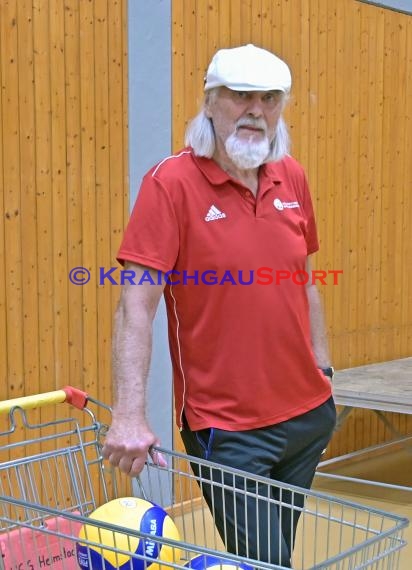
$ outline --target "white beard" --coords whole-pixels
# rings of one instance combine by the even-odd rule
[[[225,149],[228,156],[233,163],[240,169],[250,169],[259,167],[265,160],[268,156],[270,151],[270,144],[267,137],[258,142],[255,142],[250,139],[248,140],[243,140],[239,138],[235,131],[227,139],[225,143]]]

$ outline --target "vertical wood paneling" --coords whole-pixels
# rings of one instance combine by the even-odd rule
[[[334,363],[339,368],[409,356],[412,352],[412,265],[410,261],[412,250],[412,202],[410,189],[412,185],[411,113],[412,97],[412,19],[407,15],[350,0],[278,0],[274,1],[220,0],[197,1],[195,17],[186,13],[194,4],[181,0],[173,0],[173,142],[175,150],[182,146],[185,123],[195,114],[202,95],[202,80],[200,69],[205,69],[215,49],[253,42],[277,53],[289,63],[293,74],[293,88],[286,116],[292,136],[292,151],[307,171],[316,210],[321,249],[312,262],[317,268],[344,270],[337,286],[330,284],[321,288],[325,306]],[[349,451],[358,443],[368,444],[391,436],[372,413],[358,410],[349,417],[345,431],[337,435],[331,447],[331,453]],[[395,424],[402,430],[411,429],[412,419],[394,415]],[[185,29],[189,22],[195,29]]]
[[[383,326],[383,331],[381,342],[385,353],[393,349],[393,338],[388,333],[391,327],[393,304],[392,288],[394,284],[393,276],[394,268],[393,246],[396,244],[391,240],[395,230],[392,203],[394,197],[392,193],[393,162],[391,145],[383,145],[382,174],[382,217],[385,221],[383,227],[380,256],[381,262],[385,264],[387,271],[380,271],[380,321]],[[385,18],[384,31],[385,54],[384,61],[384,76],[392,81],[396,72],[391,65],[394,56],[393,52],[391,23],[392,15],[388,14]],[[383,123],[382,136],[393,132],[393,113],[383,112]],[[384,91],[383,96],[384,110],[387,106],[391,93],[391,86],[389,81],[384,81]]]
[[[116,286],[98,286],[99,268],[113,265],[128,213],[127,100],[127,2],[123,0],[105,0],[101,2],[33,0],[8,0],[0,3],[0,81],[0,180],[1,184],[0,261],[0,340],[3,355],[0,359],[1,399],[50,390],[72,383],[109,403],[111,399],[110,353],[111,321],[118,295]],[[91,271],[91,281],[82,287],[69,282],[69,270],[80,265]],[[42,410],[42,419],[51,420],[72,412],[62,407]]]
[[[0,17],[2,59],[1,57],[2,75],[2,102],[3,106],[2,123],[3,152],[4,218],[4,245],[5,275],[6,315],[6,345],[9,358],[8,362],[7,379],[12,393],[19,393],[24,387],[23,373],[24,366],[23,359],[23,347],[21,341],[23,334],[23,325],[22,318],[23,310],[21,240],[21,199],[20,192],[15,192],[20,186],[20,149],[18,118],[19,108],[17,103],[19,99],[18,42],[17,29],[17,4],[13,1],[5,1],[2,6]]]
[[[231,45],[231,39],[232,31],[230,27],[226,26],[226,22],[230,19],[231,21],[231,4],[224,0],[220,0],[219,7],[219,39],[222,46],[227,46]],[[199,36],[199,40],[197,44],[200,49],[202,45],[201,39]]]
[[[219,42],[219,24],[220,20],[219,7],[219,2],[218,1],[214,2],[204,2],[206,10],[207,34],[208,34],[207,41],[208,45],[213,49],[217,49]],[[191,105],[193,100],[189,100],[189,105]],[[188,30],[185,30],[185,34],[186,34]],[[186,51],[184,56],[186,59]]]
[[[319,74],[317,68],[319,35],[317,31],[318,3],[317,1],[308,2],[309,10],[309,20],[308,24],[309,28],[308,65],[309,72],[308,115],[308,143],[307,168],[312,174],[312,181],[316,179],[318,167],[317,155],[315,151],[316,147],[315,142],[318,136],[318,124],[316,119],[318,111],[318,91],[317,87]],[[315,182],[312,186],[314,206],[315,206],[318,216],[322,216],[317,205],[319,201],[317,197],[319,188]],[[295,145],[299,144],[299,137],[296,137],[298,141],[293,141],[292,155],[296,152]],[[319,236],[321,241],[323,237],[320,231]],[[292,80],[294,83],[294,76]],[[288,116],[288,123],[290,122]]]
[[[334,249],[333,257],[329,260],[330,267],[340,270],[346,271],[341,258],[346,227],[343,222],[341,213],[345,207],[347,199],[341,187],[345,159],[342,150],[344,146],[343,137],[344,124],[342,96],[337,84],[334,93],[334,99],[329,102],[329,110],[334,117],[334,131],[329,150],[329,157],[333,156],[331,169],[333,170],[331,184],[331,191],[333,198],[333,207],[324,214],[325,220],[323,231],[321,224],[319,231],[321,238],[321,246],[331,239]],[[337,325],[342,328],[347,307],[344,290],[343,281],[346,285],[346,272],[340,278],[340,285],[333,288],[333,296],[323,291],[325,300],[326,319],[336,339],[333,348],[333,358],[336,363],[342,361],[342,356],[348,354],[345,337],[337,339],[338,335]],[[337,77],[337,70],[342,69],[344,58],[344,15],[342,3],[334,3],[333,23],[332,25],[335,49],[334,60],[334,69]],[[316,117],[312,117],[312,121],[316,123]],[[312,159],[316,165],[316,155]],[[321,195],[321,189],[317,188],[319,195]],[[314,147],[313,154],[317,153]],[[318,203],[322,200],[319,198]]]
[[[335,244],[334,240],[329,239],[325,239],[325,235],[335,235],[335,231],[342,231],[335,226],[333,213],[335,208],[335,201],[340,193],[338,191],[336,181],[336,174],[334,166],[334,161],[330,159],[333,152],[336,136],[336,114],[335,110],[336,94],[336,82],[327,80],[329,74],[336,75],[336,70],[337,34],[330,32],[336,27],[336,8],[333,3],[328,3],[327,8],[325,36],[326,34],[326,55],[327,61],[326,90],[326,137],[327,159],[324,165],[326,171],[325,184],[326,191],[323,195],[323,200],[320,199],[319,189],[317,189],[317,204],[323,201],[325,205],[324,212],[323,232],[320,235],[320,244],[321,248],[324,252],[325,261],[324,262],[325,269],[329,270],[338,268],[334,264],[334,254]],[[333,313],[334,305],[331,295],[327,296],[323,295],[324,299],[325,311],[328,323],[333,322]]]
[[[96,259],[96,244],[97,240],[96,231],[96,102],[95,75],[95,62],[96,58],[94,38],[95,34],[93,2],[80,2],[80,83],[81,154],[82,190],[82,256],[84,266],[91,271],[97,266]],[[94,392],[97,381],[97,343],[90,344],[89,340],[97,331],[97,287],[83,287],[83,304],[82,305],[84,328],[83,351],[83,372],[86,389]]]
[[[110,217],[110,164],[109,159],[110,151],[109,96],[109,47],[108,34],[109,20],[108,7],[106,3],[95,3],[93,20],[95,24],[94,43],[94,52],[99,55],[95,62],[95,91],[96,125],[95,129],[96,175],[96,255],[99,262],[106,267],[113,265],[109,246],[111,236],[108,234],[107,213]],[[99,378],[110,378],[111,365],[109,348],[111,340],[111,330],[112,315],[102,308],[111,305],[111,288],[100,286],[97,290],[97,343],[98,351],[104,356],[97,359],[97,366],[92,391],[101,397],[103,392],[106,399],[109,395],[106,385],[106,391],[99,392]]]
[[[252,28],[253,24],[253,19],[256,12],[259,8],[259,2],[256,3],[252,12],[252,7],[251,0],[240,0],[238,9],[240,17],[240,29],[241,37],[250,37],[253,42]],[[219,48],[219,39],[215,36],[213,41],[212,46],[215,50]]]
[[[189,36],[187,39],[190,43],[198,45],[196,39],[196,2],[192,0],[187,5],[183,15],[184,23],[184,28]],[[195,51],[185,53],[183,57],[184,65],[184,77],[185,81],[193,81],[196,74],[196,68]],[[194,111],[199,103],[200,102],[194,101],[192,102]]]
[[[300,25],[299,44],[298,48],[301,54],[300,61],[300,73],[299,77],[300,85],[300,89],[299,102],[297,110],[300,120],[300,127],[296,134],[299,141],[301,158],[307,165],[309,160],[309,150],[310,144],[309,140],[310,126],[310,115],[309,111],[310,101],[310,66],[309,62],[310,50],[310,5],[306,2],[301,2]],[[266,22],[264,27],[269,27]]]
[[[401,352],[402,325],[402,309],[402,275],[406,272],[404,267],[406,259],[402,255],[404,236],[404,226],[398,221],[403,219],[405,184],[405,172],[404,165],[406,160],[411,160],[403,153],[405,136],[405,115],[406,99],[412,96],[403,88],[396,91],[396,103],[391,114],[392,122],[390,130],[391,145],[392,149],[390,164],[391,174],[390,194],[392,199],[389,207],[391,223],[393,230],[387,241],[392,245],[390,255],[392,264],[388,282],[389,287],[388,294],[392,299],[391,312],[391,327],[393,331],[391,338],[394,345],[390,345],[390,352],[397,354]],[[391,56],[387,57],[388,61],[396,59],[406,63],[388,68],[388,74],[391,78],[394,86],[406,86],[407,63],[408,59],[406,51],[407,42],[406,27],[404,23],[397,18],[397,14],[393,12],[388,31],[391,45]],[[395,96],[391,90],[390,97]],[[396,256],[393,252],[399,252]],[[410,228],[410,221],[407,226]]]
[[[192,117],[184,116],[185,108],[185,103],[184,99],[185,95],[184,82],[185,84],[184,71],[184,7],[182,3],[173,3],[172,19],[173,37],[172,52],[174,64],[182,71],[179,74],[175,73],[173,77],[172,92],[173,117],[174,123],[172,133],[172,143],[174,148],[177,149],[183,146],[186,121]],[[205,19],[198,15],[196,22],[197,28],[201,34],[206,34],[206,26]]]
[[[379,318],[379,276],[381,268],[380,255],[381,232],[377,229],[381,227],[381,146],[370,143],[382,137],[383,64],[384,53],[379,48],[383,41],[383,27],[384,19],[383,10],[378,10],[374,19],[362,11],[362,30],[361,75],[366,79],[362,82],[361,97],[362,110],[360,128],[360,165],[361,169],[360,188],[362,198],[359,207],[364,231],[367,236],[375,236],[367,245],[363,244],[361,248],[362,262],[365,268],[360,289],[361,297],[365,299],[362,331],[366,330],[368,323],[370,327],[370,335],[362,334],[362,349],[359,353],[359,357],[365,361],[369,358],[376,361],[379,357],[377,351],[379,346],[377,337]],[[374,118],[370,120],[369,109],[374,109]]]
[[[402,228],[411,227],[412,198],[410,190],[412,187],[412,168],[410,162],[410,158],[412,155],[412,98],[410,95],[412,92],[412,44],[411,23],[406,28],[406,53],[405,76],[405,101],[403,123],[404,128],[402,153],[404,157],[403,165],[404,169],[403,177],[403,195]],[[402,310],[401,353],[407,353],[412,343],[412,304],[407,293],[411,291],[412,287],[412,275],[410,271],[403,271],[401,283],[401,296]],[[409,234],[409,239],[402,239],[401,260],[412,260],[412,241]]]
[[[263,44],[267,45],[271,42],[272,26],[267,23],[272,21],[271,15],[272,3],[270,0],[261,0],[261,38]]]
[[[331,245],[325,238],[325,231],[328,227],[329,213],[327,206],[329,191],[327,176],[328,152],[327,127],[331,118],[328,112],[327,86],[329,82],[325,80],[327,72],[327,41],[328,37],[327,30],[328,18],[327,3],[322,0],[318,0],[316,10],[318,22],[316,34],[311,34],[314,39],[314,55],[309,62],[309,67],[314,66],[312,70],[312,92],[314,96],[316,112],[314,116],[315,129],[310,141],[313,151],[312,160],[317,163],[316,172],[317,170],[316,185],[313,197],[320,224],[323,222],[324,231],[319,231],[319,235],[322,251],[330,249]],[[300,153],[299,131],[294,131],[293,140],[298,139],[299,144],[295,152]],[[296,112],[300,105],[300,97],[297,101]],[[321,188],[328,190],[321,194]],[[322,287],[320,292],[324,293]]]
[[[6,287],[6,256],[1,254],[0,259],[0,322],[3,324],[0,327],[0,344],[3,348],[3,358],[0,359],[0,382],[2,386],[6,386],[8,375],[8,361],[7,338],[7,310]],[[0,206],[1,210],[0,223],[0,251],[5,252],[5,180],[3,162],[4,147],[3,124],[4,107],[7,107],[3,100],[5,67],[2,63],[4,57],[3,54],[0,62],[0,158]],[[0,49],[2,55],[4,52],[3,31],[1,22],[4,21],[4,13],[0,12],[0,31]]]
[[[66,110],[66,151],[67,155],[66,160],[67,165],[66,174],[67,202],[67,258],[68,268],[72,268],[82,266],[82,185],[81,162],[81,137],[80,106],[80,23],[79,0],[66,0],[65,21],[65,75],[66,81],[65,88]],[[82,311],[82,286],[68,286],[68,304],[70,308],[68,316],[68,335],[69,361],[68,378],[81,378],[83,373],[83,338],[84,334],[82,318],[78,318]]]
[[[241,17],[240,4],[241,0],[237,0],[239,1],[226,2],[226,9],[230,10],[224,14],[222,12],[222,17],[220,21],[220,29],[223,30],[223,29],[230,30],[230,43],[225,44],[223,47],[227,47],[239,45],[242,43]],[[204,64],[207,64],[210,60],[210,55]],[[209,42],[207,42],[208,47],[209,49]],[[204,4],[208,4],[205,1]],[[227,23],[230,22],[230,25]],[[222,0],[223,4],[224,0]],[[223,18],[227,18],[224,20]]]
[[[359,256],[361,248],[356,245],[362,242],[360,223],[360,214],[359,209],[361,198],[359,191],[359,154],[360,88],[362,81],[359,62],[360,50],[360,4],[351,2],[345,4],[345,47],[349,48],[346,54],[346,77],[351,79],[345,83],[341,84],[342,95],[347,103],[346,111],[347,133],[347,146],[350,154],[350,158],[345,165],[346,194],[351,198],[350,204],[344,209],[345,217],[345,225],[348,229],[350,248],[346,250],[346,254],[349,258],[349,269],[348,273],[349,289],[349,296],[353,301],[349,303],[348,328],[361,331],[359,324],[359,317],[363,309],[359,304],[359,279],[364,270]],[[359,336],[349,335],[349,358],[358,358],[357,353],[359,341]],[[346,24],[352,22],[351,28]]]
[[[35,108],[35,147],[36,165],[35,182],[37,202],[37,215],[36,224],[38,252],[37,261],[39,279],[38,284],[39,322],[38,326],[39,344],[39,370],[40,376],[39,391],[43,392],[50,386],[55,386],[55,341],[53,331],[54,322],[53,297],[54,275],[53,244],[53,197],[52,174],[52,148],[51,83],[51,74],[49,34],[49,5],[47,0],[41,0],[33,4],[33,16],[34,86]],[[42,413],[43,421],[50,421],[56,418],[55,409],[45,409]],[[25,393],[30,393],[27,385]]]
[[[68,299],[67,229],[66,158],[66,114],[65,81],[64,30],[64,12],[59,4],[53,2],[48,5],[50,38],[49,37],[50,69],[51,153],[52,221],[52,238],[53,282],[52,286],[53,294],[53,331],[55,360],[54,369],[54,382],[56,388],[66,384],[67,372],[69,368],[68,323],[69,306]]]
[[[22,261],[23,305],[23,359],[25,384],[26,390],[39,391],[39,347],[38,324],[39,315],[38,298],[38,267],[36,261],[38,253],[36,225],[37,211],[37,201],[35,181],[35,110],[34,87],[33,32],[33,18],[31,6],[31,0],[24,0],[17,3],[17,21],[20,23],[18,37],[19,87],[19,117],[20,163],[25,167],[20,169],[21,195],[21,218],[24,222],[24,230],[21,235],[22,243],[22,250],[21,257]]]
[[[202,84],[206,71],[205,63],[207,59],[206,53],[207,45],[207,15],[208,11],[206,3],[198,1],[195,7],[194,14],[195,20],[194,24],[196,32],[196,52],[199,57],[195,59],[195,63],[193,80]],[[201,104],[202,98],[201,90],[198,90],[195,104],[194,113],[198,109]],[[222,2],[220,6],[224,10],[230,9],[230,4],[226,2]],[[227,37],[227,32],[222,39],[225,43],[225,45],[231,45]],[[183,82],[186,77],[182,77]]]

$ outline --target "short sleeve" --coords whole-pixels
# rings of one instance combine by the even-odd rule
[[[122,264],[127,261],[143,265],[164,272],[171,270],[175,265],[179,249],[179,229],[170,193],[163,186],[159,180],[149,173],[144,178],[121,243],[117,256],[118,261]]]

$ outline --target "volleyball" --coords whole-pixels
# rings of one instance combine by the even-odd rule
[[[126,497],[112,500],[102,505],[90,514],[89,519],[106,523],[120,527],[118,531],[108,530],[97,526],[85,524],[81,528],[79,534],[79,540],[76,545],[77,559],[80,568],[87,570],[110,570],[114,569],[143,570],[150,567],[150,570],[160,570],[156,561],[179,562],[180,556],[180,550],[162,543],[161,538],[180,540],[178,531],[172,519],[163,508],[149,501],[134,497]],[[147,534],[152,535],[154,539],[139,537],[128,534],[128,529]],[[98,544],[85,544],[82,540],[91,541]],[[130,556],[135,553],[138,557]]]
[[[184,565],[192,570],[254,570],[251,566],[245,563],[241,563],[209,555],[197,555]]]

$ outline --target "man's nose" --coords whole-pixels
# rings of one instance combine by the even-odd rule
[[[253,97],[249,102],[249,104],[246,110],[247,115],[255,117],[259,117],[263,116],[263,110],[262,101],[257,97]]]

